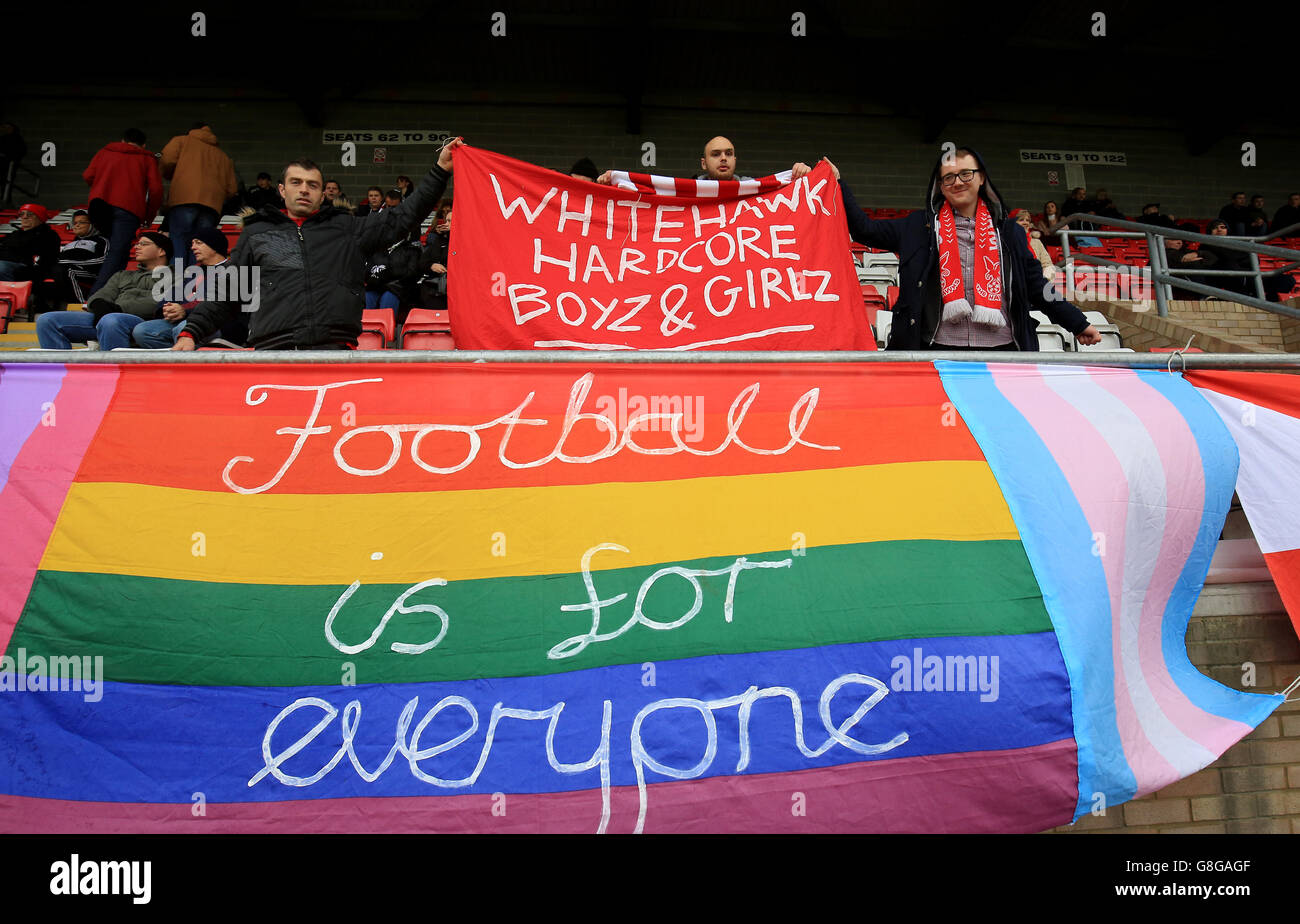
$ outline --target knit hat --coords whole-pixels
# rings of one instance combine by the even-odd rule
[[[584,157],[575,163],[568,172],[571,175],[577,174],[595,181],[598,176],[598,172],[594,163],[588,158]]]
[[[204,228],[192,233],[192,239],[199,240],[223,256],[229,256],[229,243],[225,234],[216,228]]]
[[[168,260],[172,259],[173,253],[173,244],[171,240],[167,235],[154,231],[145,231],[139,236],[149,240],[163,250]]]
[[[18,212],[30,211],[43,222],[47,222],[51,214],[44,206],[33,203],[28,203],[21,206]]]

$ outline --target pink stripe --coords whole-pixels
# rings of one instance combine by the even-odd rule
[[[1027,748],[873,761],[795,772],[649,784],[646,833],[959,833],[1034,832],[1071,822],[1077,798],[1076,752],[1073,738]],[[595,833],[602,808],[599,789],[576,792],[495,797],[488,795],[302,800],[271,803],[208,803],[203,817],[193,815],[193,805],[80,802],[0,795],[0,833],[52,833]],[[638,814],[637,788],[620,786],[611,791],[610,833],[631,833]]]
[[[6,649],[31,588],[39,564],[73,478],[115,392],[119,367],[110,365],[69,366],[54,402],[54,426],[37,426],[17,456],[6,484],[0,494],[0,523],[10,524],[3,553],[0,557],[0,652]]]
[[[1126,678],[1121,653],[1120,615],[1127,512],[1129,497],[1127,477],[1113,451],[1086,416],[1046,384],[1042,367],[988,365],[998,390],[1010,401],[1041,437],[1079,501],[1091,529],[1107,538],[1106,554],[1101,556],[1111,607],[1110,620],[1117,728],[1125,756],[1141,788],[1145,780],[1178,776],[1176,769],[1163,758],[1147,737],[1139,721]]]
[[[1182,415],[1162,395],[1142,381],[1133,370],[1095,370],[1090,371],[1097,384],[1125,403],[1144,424],[1158,452],[1165,475],[1165,524],[1161,544],[1143,602],[1138,629],[1140,664],[1160,708],[1181,732],[1217,754],[1224,752],[1252,729],[1249,725],[1207,713],[1186,698],[1169,672],[1162,646],[1163,619],[1178,578],[1192,550],[1201,523],[1205,492],[1204,471],[1197,442]],[[1162,781],[1152,780],[1150,790],[1140,790],[1138,796],[1174,781],[1177,777]]]

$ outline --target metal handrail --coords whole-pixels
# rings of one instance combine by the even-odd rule
[[[230,364],[351,364],[418,363],[437,364],[552,363],[578,365],[669,363],[686,365],[743,363],[758,364],[781,363],[909,363],[943,361],[986,363],[1020,363],[1169,369],[1171,353],[1063,352],[979,351],[589,351],[563,350],[444,351],[242,351],[176,352],[165,350],[117,350],[106,352],[86,350],[27,350],[3,354],[0,363],[113,365]],[[1179,365],[1188,369],[1278,370],[1300,372],[1300,353],[1242,354],[1179,353]]]
[[[1157,315],[1167,317],[1172,285],[1246,305],[1273,313],[1300,319],[1300,310],[1266,300],[1262,278],[1280,275],[1299,265],[1297,251],[1260,243],[1300,229],[1300,222],[1264,237],[1241,238],[1209,235],[1084,213],[1075,213],[1063,220],[1054,233],[1063,239],[1062,256],[1069,268],[1076,261],[1108,267],[1127,267],[1090,254],[1071,254],[1069,244],[1071,235],[1107,237],[1144,237],[1147,241],[1150,272],[1155,291]],[[1207,244],[1247,253],[1250,257],[1251,268],[1246,270],[1206,270],[1171,268],[1165,262],[1164,238]],[[1183,275],[1219,275],[1253,279],[1257,295],[1251,296],[1208,286],[1183,277]],[[1267,271],[1260,270],[1258,257],[1262,255],[1290,260],[1286,265]],[[1128,231],[1101,231],[1070,228],[1070,224],[1085,222],[1120,228]]]

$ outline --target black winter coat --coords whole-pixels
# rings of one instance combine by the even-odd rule
[[[395,243],[414,230],[435,207],[450,175],[435,165],[402,205],[359,218],[327,205],[298,226],[289,216],[268,207],[249,217],[229,262],[241,272],[257,266],[260,277],[258,309],[250,314],[248,345],[261,349],[281,349],[334,343],[355,345],[360,334],[367,255]],[[228,315],[243,309],[238,301],[205,302],[190,313],[186,330],[199,342],[222,326]]]
[[[849,188],[840,181],[850,236],[860,244],[894,252],[900,257],[899,296],[894,311],[887,350],[931,350],[942,312],[938,260],[938,247],[934,231],[938,209],[944,201],[938,185],[938,165],[931,177],[927,209],[893,220],[870,220],[856,202]],[[1036,321],[1028,314],[1032,310],[1043,311],[1054,322],[1077,335],[1090,325],[1082,311],[1065,301],[1043,277],[1040,263],[1029,249],[1024,229],[1008,216],[985,171],[982,193],[1000,232],[1005,303],[1014,339],[1020,351],[1037,351]],[[982,158],[975,156],[983,169]]]

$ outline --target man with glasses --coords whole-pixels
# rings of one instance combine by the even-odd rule
[[[888,344],[889,349],[1037,350],[1036,323],[1028,312],[1039,309],[1085,344],[1100,343],[1100,333],[1043,278],[1041,267],[1030,251],[1023,230],[1009,216],[978,155],[972,149],[960,148],[940,159],[932,172],[926,209],[892,220],[870,220],[856,203],[848,186],[840,181],[851,238],[862,244],[895,252],[900,256],[900,291]],[[831,164],[837,180],[840,172]]]

